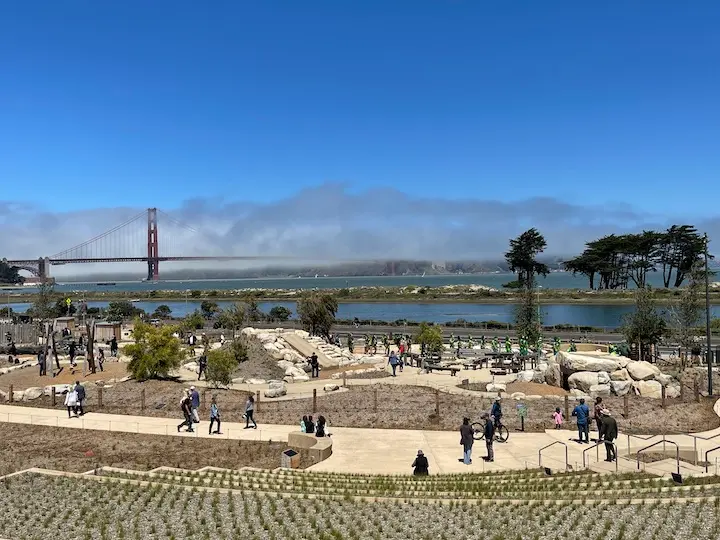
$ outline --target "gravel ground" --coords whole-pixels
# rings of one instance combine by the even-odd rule
[[[679,538],[718,538],[718,507],[709,502],[663,505],[615,505],[588,507],[580,504],[546,507],[529,504],[512,505],[500,503],[480,510],[472,505],[453,504],[445,506],[425,503],[335,501],[299,498],[277,499],[256,494],[224,494],[162,486],[147,487],[24,474],[0,484],[0,496],[4,502],[4,510],[0,515],[0,536],[32,540],[59,537],[68,540],[123,539],[287,539],[409,539],[428,540],[443,539],[541,540],[586,538],[593,539],[667,540]]]
[[[478,421],[481,413],[491,408],[491,400],[480,396],[448,394],[420,386],[379,384],[363,386],[351,386],[346,393],[318,393],[316,416],[323,414],[332,426],[404,429],[457,430],[464,415]],[[713,412],[714,398],[702,398],[699,404],[694,402],[689,391],[684,403],[677,399],[667,400],[667,408],[662,410],[660,400],[643,399],[634,395],[629,398],[628,419],[623,418],[623,398],[611,397],[603,401],[613,413],[621,430],[631,433],[663,434],[705,431],[720,426],[720,419]],[[130,381],[103,390],[103,409],[97,409],[97,388],[88,385],[88,410],[117,414],[139,414],[181,419],[178,403],[184,386],[173,381],[148,381],[144,383]],[[258,423],[295,425],[303,415],[313,414],[312,398],[284,401],[272,401],[262,397],[255,413]],[[541,431],[554,427],[551,415],[557,406],[564,410],[564,400],[560,397],[544,397],[543,399],[522,401],[529,408],[525,426],[526,431]],[[225,421],[240,422],[247,394],[241,391],[207,389],[201,405],[201,416],[207,416],[210,397],[216,395]],[[512,430],[520,429],[520,421],[514,408],[521,402],[507,399],[503,403],[505,424]],[[50,397],[43,397],[31,402],[17,403],[22,405],[51,407]],[[145,410],[140,409],[141,389],[145,390]],[[565,426],[569,429],[575,430],[571,417]],[[57,408],[61,408],[62,399],[58,399]],[[575,404],[570,400],[570,413]],[[440,413],[436,415],[436,399]]]
[[[37,467],[74,472],[88,471],[99,465],[144,470],[165,466],[193,469],[209,466],[236,468],[251,466],[271,469],[280,466],[280,453],[288,448],[286,443],[197,439],[84,430],[1,423],[0,431],[0,475],[33,467]]]

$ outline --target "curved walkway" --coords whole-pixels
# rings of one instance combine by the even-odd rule
[[[495,443],[495,463],[487,463],[480,458],[485,453],[484,442],[478,442],[474,448],[475,460],[471,466],[466,466],[457,460],[462,456],[458,433],[442,431],[401,430],[352,428],[331,428],[334,455],[311,468],[315,470],[350,473],[394,474],[410,474],[410,466],[418,449],[422,449],[428,457],[432,473],[457,473],[461,472],[534,468],[538,466],[538,452],[543,447],[559,441],[543,453],[542,465],[558,470],[565,469],[565,444],[567,448],[569,465],[574,469],[582,468],[584,450],[592,447],[568,441],[575,432],[568,430],[550,430],[544,433],[512,433],[508,443]],[[90,412],[81,418],[69,418],[64,410],[0,405],[0,422],[5,422],[68,428],[200,438],[218,438],[207,434],[207,421],[202,422],[193,434],[176,432],[180,419],[107,414]],[[262,441],[287,441],[289,432],[298,431],[296,426],[260,424],[257,430],[245,430],[243,424],[224,422],[222,438]],[[699,435],[712,440],[694,439],[691,435],[668,436],[667,440],[689,448],[695,443],[700,452],[720,444],[720,428]],[[647,440],[621,435],[618,440],[618,452],[621,457],[653,442],[663,440],[660,435]],[[602,460],[603,447],[586,453],[595,470],[611,472],[615,468],[609,464],[594,462],[598,454]],[[644,467],[649,472],[664,474],[675,471],[674,459],[671,463],[664,462],[648,464]],[[620,470],[634,470],[636,463],[622,458]],[[683,464],[682,472],[686,474],[699,474],[702,469]]]

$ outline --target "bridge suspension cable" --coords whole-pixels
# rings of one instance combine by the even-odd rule
[[[71,248],[65,250],[50,257],[50,259],[69,259],[72,254],[82,250],[102,240],[124,228],[134,223],[147,219],[147,212],[144,211],[132,217],[123,223],[107,231]]]

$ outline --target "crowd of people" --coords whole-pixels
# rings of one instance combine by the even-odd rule
[[[617,458],[615,442],[618,436],[618,429],[617,422],[609,410],[604,405],[602,397],[597,397],[595,401],[592,414],[584,399],[580,399],[578,405],[573,409],[572,416],[576,419],[578,431],[578,444],[590,444],[589,434],[590,420],[594,420],[598,434],[597,443],[604,443],[606,451],[606,462],[614,462]],[[496,437],[496,430],[500,426],[503,414],[502,409],[502,400],[498,397],[493,403],[490,411],[481,413],[483,429],[483,437],[485,441],[487,453],[483,458],[486,462],[494,462],[494,444]],[[463,457],[457,460],[467,465],[472,465],[472,452],[475,439],[475,432],[468,417],[464,417],[460,429],[460,444],[463,449]],[[415,475],[429,475],[429,463],[422,450],[419,450],[415,459],[412,464]],[[560,408],[556,408],[552,415],[553,422],[556,429],[561,429],[565,420]]]
[[[193,425],[200,423],[199,409],[200,407],[200,395],[194,385],[184,391],[180,401],[180,408],[185,420],[176,427],[179,433],[184,426],[187,432],[191,433],[195,431]],[[210,405],[209,430],[209,435],[222,434],[221,429],[221,415],[216,396],[212,396]],[[255,396],[249,395],[246,401],[243,417],[246,421],[245,429],[257,429],[257,424],[254,418],[255,406]],[[214,426],[218,427],[213,431]]]

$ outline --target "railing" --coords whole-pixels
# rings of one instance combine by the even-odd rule
[[[586,461],[586,453],[594,448],[597,450],[597,461],[599,461],[599,445],[611,444],[614,448],[615,452],[615,468],[616,474],[618,471],[618,459],[617,452],[618,454],[618,449],[617,445],[613,442],[600,441],[595,444],[583,450],[583,468],[587,468]]]
[[[697,441],[698,439],[702,440],[707,441],[720,437],[720,433],[710,437],[701,437],[703,436],[689,434],[689,436],[693,437],[694,451],[694,465],[697,465]]]
[[[708,457],[710,453],[720,449],[720,445],[715,447],[705,452],[705,472],[708,473],[709,466]]]
[[[627,440],[628,440],[627,449],[627,454],[629,458],[631,454],[631,449],[630,440],[631,438],[635,438],[643,441],[647,441],[652,439],[656,437],[661,437],[661,435],[657,435],[643,436],[638,435],[626,434]],[[664,441],[666,435],[662,435]]]
[[[678,444],[673,441],[668,440],[667,441],[663,435],[663,440],[652,444],[637,451],[636,455],[637,459],[637,469],[640,470],[640,454],[645,451],[659,444],[663,444],[668,443],[674,445],[676,448],[676,464],[677,474],[680,475],[680,448]]]
[[[542,468],[542,451],[547,449],[553,446],[558,444],[562,445],[565,449],[565,470],[566,472],[569,468],[568,447],[566,443],[559,441],[555,441],[539,449],[538,454],[538,466]]]

